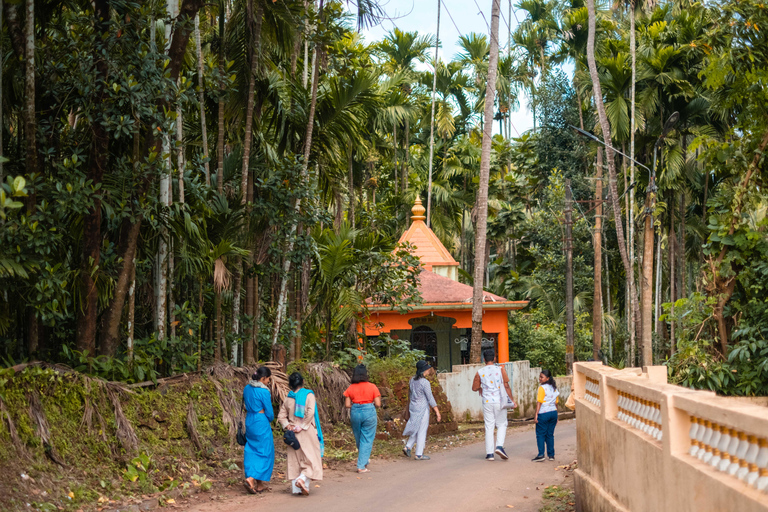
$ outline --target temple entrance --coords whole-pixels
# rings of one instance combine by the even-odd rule
[[[413,349],[422,350],[426,355],[425,359],[438,371],[451,371],[452,365],[457,363],[460,359],[458,347],[452,347],[450,342],[451,332],[455,332],[453,326],[457,321],[453,318],[430,314],[430,315],[409,320],[412,330],[403,332],[407,336]]]
[[[419,326],[412,330],[410,340],[412,348],[418,350],[425,352],[425,360],[431,365],[436,368],[438,368],[437,361],[437,334],[430,327],[424,326]]]

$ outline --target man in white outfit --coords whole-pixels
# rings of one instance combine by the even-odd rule
[[[503,447],[505,440],[508,422],[507,417],[508,410],[505,406],[508,398],[514,402],[509,384],[509,379],[504,368],[496,364],[496,357],[494,349],[487,349],[482,353],[486,365],[478,370],[473,382],[472,391],[478,391],[483,401],[483,408],[485,431],[486,460],[495,461],[494,453],[499,455],[503,460],[507,460],[508,456]],[[496,430],[496,436],[494,445],[494,426]]]

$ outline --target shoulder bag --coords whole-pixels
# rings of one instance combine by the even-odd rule
[[[240,419],[238,423],[236,438],[237,443],[241,446],[245,446],[247,441],[246,440],[246,430],[244,424],[244,420]],[[241,416],[242,418],[242,411],[245,410],[244,403],[242,403],[241,412]]]

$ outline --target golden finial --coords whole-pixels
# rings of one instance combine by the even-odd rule
[[[411,217],[412,221],[420,220],[422,221],[426,219],[424,215],[426,211],[422,204],[421,199],[417,197],[414,205],[411,210],[413,215]]]

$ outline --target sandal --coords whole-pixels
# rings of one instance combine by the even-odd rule
[[[244,480],[243,484],[245,488],[249,494],[257,494],[258,491],[246,480]]]
[[[302,495],[306,495],[305,496],[309,494],[309,491],[303,481],[304,480],[300,480],[296,482],[296,486],[301,490]]]
[[[357,469],[357,472],[360,473],[368,473],[371,471],[367,468],[362,468],[364,469]]]

